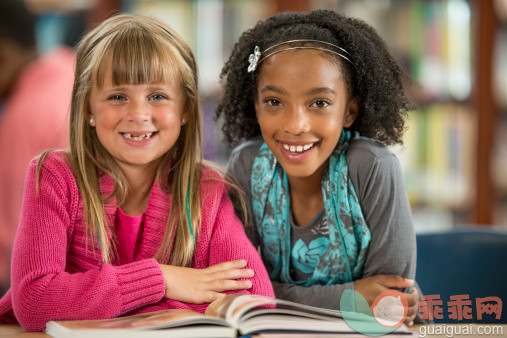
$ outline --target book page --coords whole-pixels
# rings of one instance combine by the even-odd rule
[[[224,321],[217,318],[211,318],[196,312],[190,310],[178,309],[171,309],[154,312],[151,312],[130,316],[99,320],[54,321],[58,324],[70,330],[83,330],[90,329],[94,330],[101,329],[149,329],[166,328],[200,323],[201,324],[209,323],[214,324],[226,325]]]
[[[292,302],[258,295],[238,294],[231,294],[223,297],[211,304],[206,311],[206,315],[223,318],[233,326],[237,328],[244,318],[249,318],[256,314],[246,314],[250,312],[256,312],[271,313],[275,315],[282,313],[296,315],[303,317],[326,319],[342,318],[339,311],[320,308],[310,306]]]
[[[209,305],[208,306],[205,312],[205,315],[225,319],[226,317],[227,310],[232,302],[237,298],[242,296],[245,294],[229,294],[214,301]]]
[[[256,295],[232,294],[223,297],[211,304],[209,314],[223,318],[244,335],[253,333],[266,331],[271,332],[310,332],[314,333],[318,332],[349,333],[355,332],[343,319],[340,311],[314,307],[288,301]],[[349,321],[352,320],[359,323],[368,323],[372,319],[365,314],[353,312],[347,317]],[[405,331],[406,327],[402,327],[399,332]]]

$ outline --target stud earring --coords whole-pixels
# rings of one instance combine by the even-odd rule
[[[89,124],[93,126],[94,121],[92,116],[89,121]]]
[[[186,123],[186,119],[184,118],[182,118],[181,121],[182,124]]]

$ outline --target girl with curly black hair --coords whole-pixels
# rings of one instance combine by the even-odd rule
[[[400,144],[404,128],[404,119],[411,106],[403,87],[412,82],[402,71],[375,30],[362,21],[325,10],[319,10],[308,13],[280,13],[260,22],[253,28],[243,33],[221,73],[225,93],[217,109],[217,118],[223,118],[223,131],[230,146],[247,140],[234,150],[229,161],[228,170],[246,192],[247,210],[246,229],[252,242],[259,247],[278,297],[315,306],[339,309],[341,296],[346,288],[361,292],[371,306],[381,293],[392,288],[402,289],[408,301],[406,323],[411,324],[416,316],[419,293],[412,285],[415,276],[416,246],[410,207],[397,158],[385,145]]]

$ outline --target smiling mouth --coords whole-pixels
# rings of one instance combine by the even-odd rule
[[[156,133],[157,132],[149,132],[149,133],[137,135],[133,135],[130,133],[121,133],[122,136],[128,139],[134,140],[136,141],[140,141],[152,138]]]
[[[306,144],[296,145],[288,144],[281,142],[280,142],[282,146],[284,149],[293,153],[301,153],[306,151],[312,148],[317,142],[310,143]]]

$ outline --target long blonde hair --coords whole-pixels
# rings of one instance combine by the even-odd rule
[[[72,97],[70,121],[70,146],[69,157],[83,203],[88,236],[99,240],[104,263],[110,263],[114,254],[114,246],[104,207],[111,197],[115,195],[119,206],[125,200],[128,190],[126,179],[112,157],[101,144],[94,129],[88,122],[91,115],[89,103],[92,85],[102,86],[105,71],[112,61],[112,84],[136,84],[177,81],[181,83],[185,97],[184,110],[188,117],[188,122],[182,126],[180,135],[174,146],[163,158],[157,172],[158,185],[167,193],[172,194],[170,214],[162,243],[155,257],[159,262],[188,267],[192,261],[195,245],[189,222],[189,218],[196,239],[200,231],[200,202],[199,185],[203,160],[202,149],[201,115],[198,93],[197,65],[191,49],[169,26],[156,18],[129,14],[119,14],[108,19],[84,36],[77,46],[76,58],[77,62]],[[99,181],[102,174],[110,175],[115,183],[111,196],[101,197]],[[38,161],[40,167],[45,155]]]

